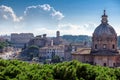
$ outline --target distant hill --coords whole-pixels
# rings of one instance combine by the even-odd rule
[[[87,35],[65,35],[61,36],[62,38],[71,43],[81,43],[88,42],[90,44],[92,41],[92,37]],[[118,46],[120,49],[120,36],[118,36]]]
[[[83,35],[63,35],[62,38],[72,43],[76,42],[74,43],[83,42],[91,42],[92,40],[91,41],[91,36]]]

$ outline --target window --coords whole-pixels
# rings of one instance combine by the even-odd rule
[[[95,49],[97,49],[97,44],[95,44]]]
[[[113,65],[114,68],[116,66],[114,62]]]
[[[115,49],[115,45],[113,43],[112,48]]]
[[[104,66],[106,66],[106,63],[104,63]]]
[[[96,63],[93,64],[96,65]]]
[[[104,43],[103,48],[106,49],[106,44],[105,45]]]

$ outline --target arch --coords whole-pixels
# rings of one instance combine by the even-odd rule
[[[115,45],[113,43],[112,48],[113,49],[115,49]]]
[[[104,63],[103,66],[106,66],[106,63]]]
[[[97,49],[98,48],[96,43],[95,45],[95,49]]]
[[[103,49],[106,49],[106,46],[108,45],[104,44],[103,45]]]

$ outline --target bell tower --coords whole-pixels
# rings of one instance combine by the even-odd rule
[[[60,31],[57,31],[56,33],[56,37],[59,38],[60,36]]]

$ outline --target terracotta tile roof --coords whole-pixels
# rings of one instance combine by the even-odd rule
[[[90,54],[91,50],[91,48],[79,48],[76,52],[72,53],[73,55],[76,54]]]

